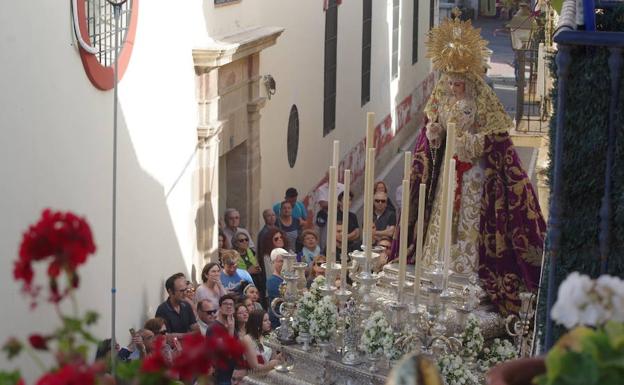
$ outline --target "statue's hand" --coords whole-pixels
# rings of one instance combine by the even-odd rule
[[[441,143],[440,137],[443,129],[441,123],[433,122],[426,125],[426,135],[429,141],[431,147],[435,148],[439,148]]]

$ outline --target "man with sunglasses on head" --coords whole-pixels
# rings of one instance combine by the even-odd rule
[[[167,279],[165,283],[165,287],[169,296],[166,301],[159,305],[156,312],[155,317],[159,317],[164,320],[168,331],[171,337],[175,338],[179,337],[183,334],[200,330],[192,307],[189,303],[185,301],[185,293],[187,289],[187,281],[184,273],[176,273]]]
[[[217,309],[214,309],[211,302],[207,300],[202,300],[197,303],[197,307],[196,307],[198,318],[198,324],[202,335],[206,335],[206,331],[210,324],[215,321],[216,317]]]

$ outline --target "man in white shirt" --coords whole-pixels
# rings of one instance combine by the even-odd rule
[[[202,300],[197,303],[197,308],[198,322],[200,329],[201,335],[206,335],[206,330],[211,323],[215,321],[216,317],[217,309],[214,309],[210,301],[206,300]]]
[[[255,245],[248,231],[244,228],[240,227],[240,214],[238,210],[233,208],[229,208],[225,210],[224,217],[225,226],[222,231],[227,239],[227,244],[232,245],[232,239],[234,235],[238,232],[242,232],[246,234],[249,241],[249,247],[255,250]]]

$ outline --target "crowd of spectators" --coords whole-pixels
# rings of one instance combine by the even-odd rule
[[[227,367],[214,368],[213,377],[216,385],[236,384],[250,371],[267,371],[278,365],[282,357],[264,344],[264,336],[281,323],[271,304],[280,296],[280,288],[284,281],[282,277],[283,255],[290,252],[296,253],[298,262],[307,262],[306,278],[309,286],[316,277],[325,273],[323,265],[326,261],[326,238],[327,212],[326,201],[319,199],[319,210],[315,214],[299,201],[297,189],[291,187],[286,190],[284,200],[263,211],[264,225],[258,233],[255,243],[248,229],[241,226],[241,215],[234,207],[225,210],[219,234],[219,261],[207,263],[201,270],[201,283],[193,285],[182,272],[171,275],[163,285],[169,297],[157,308],[154,318],[148,319],[140,330],[130,330],[131,336],[128,345],[118,349],[118,359],[129,361],[142,359],[154,349],[154,341],[157,336],[165,336],[167,342],[163,346],[163,355],[170,360],[182,351],[180,340],[186,333],[198,333],[209,336],[218,329],[238,338],[245,348],[244,365],[231,364]],[[381,269],[386,262],[392,246],[397,220],[396,206],[388,197],[388,189],[384,181],[375,184],[373,223],[373,239],[384,251],[376,268]],[[347,250],[351,252],[361,247],[361,230],[356,214],[349,212],[348,239]],[[342,244],[343,192],[338,195],[336,259],[340,262]]]

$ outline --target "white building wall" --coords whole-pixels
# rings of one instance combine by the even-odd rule
[[[396,108],[411,95],[422,96],[423,92],[419,90],[430,71],[429,60],[425,58],[424,38],[429,27],[429,1],[419,1],[420,24],[419,62],[412,66],[412,20],[414,0],[401,0],[399,78],[391,79],[392,0],[373,0],[371,79],[371,100],[361,107],[362,1],[343,1],[338,8],[338,56],[336,129],[323,138],[323,100],[325,17],[322,0],[289,1],[279,0],[244,0],[240,3],[216,8],[208,1],[204,6],[209,34],[215,36],[231,34],[238,30],[258,25],[277,26],[286,28],[277,44],[261,53],[260,74],[272,74],[277,83],[277,92],[262,110],[261,131],[262,174],[261,203],[264,209],[282,198],[286,187],[296,186],[302,196],[311,192],[324,178],[330,161],[333,140],[340,140],[341,158],[349,158],[358,152],[357,146],[365,137],[366,112],[376,112],[376,124],[381,123],[389,114],[393,115],[392,134],[397,130]],[[295,166],[291,169],[287,159],[286,138],[289,113],[293,103],[298,106],[300,127],[299,150]],[[420,99],[415,97],[409,110],[411,117],[418,115]],[[414,130],[418,125],[412,120],[408,130]],[[352,163],[344,162],[344,167],[352,167]]]
[[[0,324],[0,341],[10,336],[26,337],[31,331],[48,332],[58,325],[51,307],[43,305],[32,311],[12,278],[13,262],[17,256],[22,232],[38,218],[43,208],[70,210],[86,218],[91,225],[98,251],[80,271],[82,283],[77,297],[82,310],[93,309],[102,315],[95,334],[103,338],[110,335],[112,186],[113,91],[98,91],[86,77],[73,37],[71,26],[70,1],[43,0],[7,2],[0,13],[0,51],[4,53],[0,66],[0,124],[2,135],[0,143],[0,212],[0,263],[3,318]],[[195,77],[191,52],[196,37],[194,31],[205,29],[200,0],[188,1],[182,6],[161,0],[140,1],[138,26],[133,54],[119,89],[117,261],[117,333],[121,344],[127,343],[129,327],[139,328],[147,317],[151,317],[164,297],[163,279],[177,271],[188,272],[195,257],[194,236],[195,209],[193,205],[194,173],[197,163],[194,154],[197,141],[197,102],[195,96]],[[11,368],[15,364],[1,359],[0,368]],[[22,362],[28,369],[33,363],[26,357]],[[34,371],[26,370],[31,383]]]
[[[341,140],[341,157],[356,154],[365,134],[365,116],[367,111],[377,112],[377,123],[393,115],[392,131],[397,127],[396,108],[412,94],[410,115],[417,116],[423,82],[428,79],[429,61],[424,58],[424,44],[420,43],[419,63],[411,65],[412,0],[402,0],[400,79],[390,80],[391,0],[373,0],[371,101],[360,107],[362,4],[358,1],[344,1],[339,7],[337,102],[336,130],[322,137],[323,74],[325,14],[320,0],[248,0],[215,9],[212,1],[189,0],[175,6],[164,0],[141,1],[133,55],[119,89],[118,237],[117,332],[123,344],[129,327],[138,328],[164,298],[163,280],[173,272],[188,272],[197,257],[195,232],[197,115],[196,85],[191,50],[211,42],[213,38],[257,25],[286,27],[276,45],[261,52],[260,74],[272,74],[277,82],[277,92],[261,112],[262,187],[259,195],[265,208],[282,197],[286,187],[296,186],[302,195],[312,191],[325,175],[333,139]],[[2,130],[0,173],[1,180],[0,265],[4,315],[0,328],[0,340],[12,335],[23,337],[33,330],[47,332],[56,325],[50,308],[44,305],[31,312],[12,277],[12,266],[23,230],[37,219],[43,208],[69,210],[86,217],[92,227],[99,251],[80,271],[83,283],[77,297],[82,308],[97,310],[102,316],[95,333],[103,338],[109,335],[110,317],[112,170],[112,91],[102,92],[92,86],[84,72],[71,30],[70,2],[44,1],[9,1],[0,14],[0,51],[4,53],[0,66],[0,126]],[[298,105],[300,124],[299,151],[294,169],[288,166],[286,151],[286,131],[291,104]],[[420,0],[420,37],[428,30],[429,2]],[[2,361],[0,368],[11,368],[14,364]],[[405,130],[414,130],[417,125],[412,121]]]

